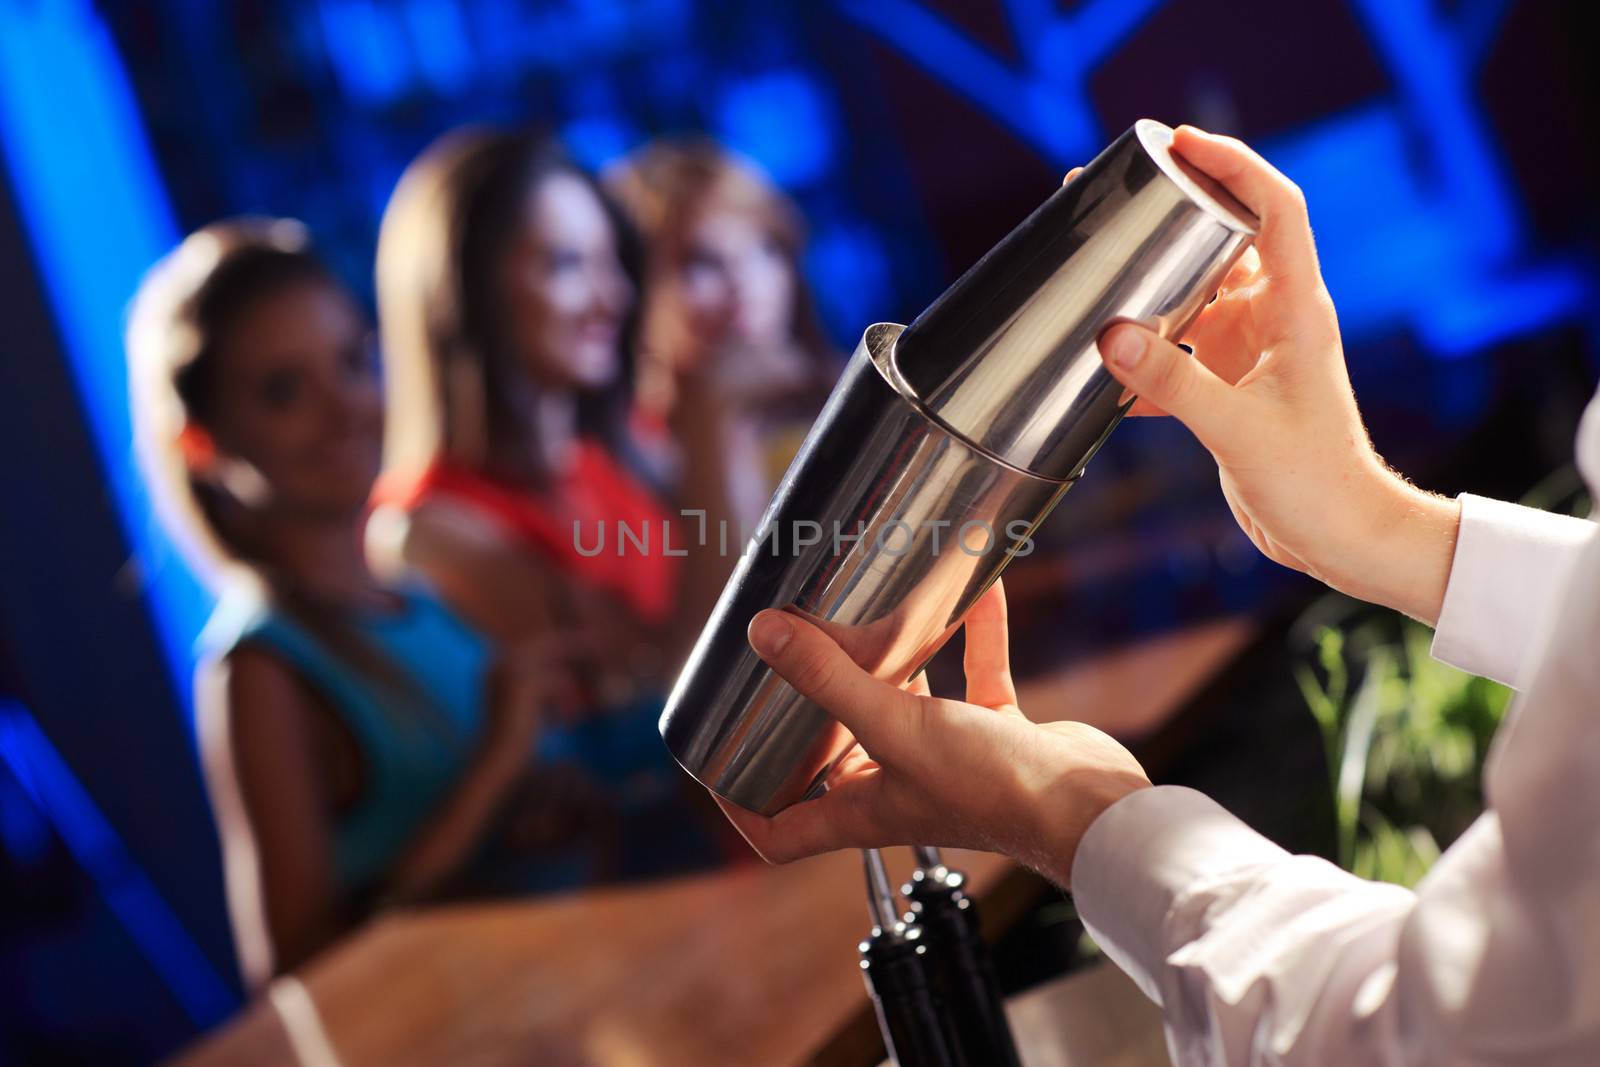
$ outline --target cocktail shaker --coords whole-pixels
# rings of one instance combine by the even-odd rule
[[[968,609],[1014,557],[1031,552],[1031,535],[1126,412],[1119,384],[1105,372],[1096,349],[1097,337],[1113,321],[1138,321],[1175,340],[1191,323],[1255,233],[1255,217],[1221,187],[1170,152],[1171,129],[1142,119],[1056,192],[905,328],[884,322],[868,328],[817,421],[786,473],[675,685],[659,725],[674,757],[705,786],[738,805],[769,815],[821,790],[830,769],[854,741],[840,724],[777,677],[746,643],[747,622],[762,608],[787,607],[828,632],[864,668],[894,685],[911,678],[954,632]]]

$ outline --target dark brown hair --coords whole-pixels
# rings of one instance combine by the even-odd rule
[[[217,386],[227,364],[221,354],[231,330],[250,305],[298,284],[341,285],[312,250],[304,227],[290,219],[236,219],[211,224],[189,236],[147,274],[131,307],[127,339],[130,367],[130,400],[136,447],[154,503],[170,534],[214,588],[230,575],[253,580],[269,600],[336,657],[399,704],[428,706],[428,698],[396,664],[362,637],[337,610],[306,593],[255,544],[245,508],[221,483],[196,471],[181,442],[190,426],[210,431],[214,424]]]
[[[534,385],[507,339],[507,319],[496,275],[521,227],[529,194],[555,173],[576,177],[592,190],[610,219],[620,263],[638,293],[639,263],[637,240],[626,219],[590,176],[549,141],[532,134],[468,128],[447,134],[428,147],[406,170],[383,216],[377,256],[377,289],[386,367],[388,426],[385,443],[385,478],[410,479],[442,455],[473,468],[481,465],[491,445],[525,426],[530,406],[524,402]],[[625,317],[621,334],[621,372],[609,388],[579,396],[579,430],[615,448],[619,444],[631,389],[637,301]]]

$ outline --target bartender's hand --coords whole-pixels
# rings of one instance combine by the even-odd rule
[[[1217,299],[1202,312],[1186,338],[1194,357],[1141,326],[1122,324],[1104,331],[1099,346],[1109,372],[1139,398],[1132,414],[1177,416],[1210,451],[1218,464],[1222,489],[1241,528],[1268,557],[1357,597],[1395,608],[1431,624],[1438,620],[1460,519],[1458,503],[1412,487],[1376,454],[1360,416],[1347,374],[1335,311],[1320,274],[1305,202],[1300,190],[1246,145],[1185,126],[1175,131],[1174,150],[1218,181],[1260,217],[1259,238],[1229,274]]]
[[[902,690],[868,675],[819,629],[792,614],[768,610],[756,616],[749,628],[750,644],[789,683],[837,717],[860,742],[830,777],[826,794],[765,818],[723,802],[724,810],[754,848],[770,862],[780,863],[839,848],[916,844],[980,849],[1008,854],[1066,887],[1078,843],[1092,821],[1116,800],[1151,783],[1133,756],[1110,736],[1079,722],[1033,723],[1018,709],[1009,667],[1004,594],[998,582],[975,604],[966,621],[967,702],[933,698],[922,681]]]

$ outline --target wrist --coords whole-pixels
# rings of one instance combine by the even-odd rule
[[[1430,625],[1436,624],[1448,581],[1460,520],[1460,502],[1418,488],[1384,467],[1379,483],[1374,506],[1367,510],[1340,581],[1328,583],[1349,595],[1399,611]]]
[[[1129,757],[1129,766],[1080,763],[1058,772],[1028,789],[1012,810],[1024,814],[1017,827],[1022,833],[1004,851],[1061,887],[1070,889],[1070,874],[1079,846],[1091,826],[1108,810],[1129,795],[1151,787],[1151,782]]]
[[[1072,869],[1084,838],[1095,823],[1122,800],[1136,793],[1152,788],[1152,783],[1141,774],[1137,776],[1118,771],[1098,773],[1093,781],[1083,783],[1078,789],[1079,805],[1072,818],[1064,820],[1053,849],[1053,869],[1048,873],[1057,884],[1070,891]]]

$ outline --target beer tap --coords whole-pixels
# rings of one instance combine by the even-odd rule
[[[926,951],[924,957],[929,980],[964,1062],[987,1067],[1021,1067],[1019,1055],[1006,1016],[990,953],[982,938],[976,904],[965,892],[965,874],[948,868],[937,848],[918,846],[913,851],[918,865],[901,891],[911,905],[903,920],[921,928]]]
[[[941,1011],[925,969],[926,947],[921,926],[908,916],[902,916],[880,852],[876,848],[863,850],[868,893],[869,911],[874,925],[868,936],[860,942],[861,967],[890,1056],[899,1067],[976,1067],[957,1057],[945,1013]]]

